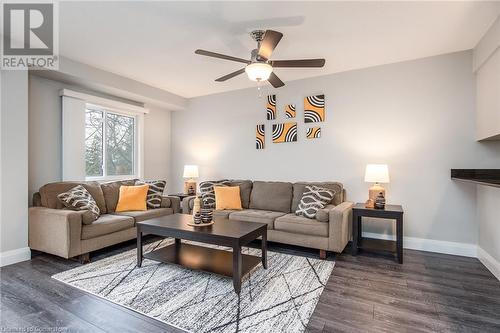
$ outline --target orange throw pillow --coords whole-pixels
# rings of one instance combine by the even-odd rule
[[[116,212],[131,211],[146,211],[147,209],[146,201],[149,185],[145,185],[135,186],[120,186],[119,193],[119,198],[118,203],[116,208]]]
[[[236,210],[242,210],[240,191],[240,186],[214,186],[216,206],[216,210],[223,210],[227,209]]]

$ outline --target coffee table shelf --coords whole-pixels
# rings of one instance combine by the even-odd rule
[[[190,244],[181,242],[178,247],[174,244],[143,254],[144,258],[166,263],[170,263],[180,265],[187,268],[205,271],[229,277],[233,277],[233,267],[232,263],[233,257],[233,253],[229,251]],[[242,277],[249,273],[255,267],[261,262],[261,258],[256,256],[241,254],[242,268]]]
[[[192,227],[187,224],[192,221],[192,216],[184,214],[173,214],[143,221],[136,223],[137,229],[137,267],[141,267],[143,258],[168,263],[174,263],[192,269],[201,270],[227,276],[232,277],[234,289],[238,295],[241,291],[242,278],[261,262],[264,269],[267,269],[267,224],[262,223],[235,221],[219,217],[214,218],[214,224],[202,227]],[[160,236],[173,238],[175,243],[160,249],[144,254],[142,240],[143,234],[152,234]],[[242,254],[241,247],[260,237],[261,239],[261,257]],[[214,248],[184,243],[180,240],[185,240],[231,248],[232,252]]]

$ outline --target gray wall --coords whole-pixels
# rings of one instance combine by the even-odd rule
[[[30,75],[29,80],[29,169],[28,183],[30,195],[38,190],[44,184],[50,182],[62,180],[62,147],[61,130],[62,123],[61,98],[58,91],[64,87],[64,84]]]
[[[499,263],[500,263],[500,188],[478,185],[477,188],[477,220],[479,224],[479,239],[478,243],[479,247],[485,251]]]
[[[7,251],[18,250],[22,252],[16,255],[17,260],[29,259],[28,238],[28,182],[27,178],[28,172],[28,77],[27,71],[0,71],[1,97],[1,113],[0,122],[1,126],[0,169],[0,181],[1,185],[0,202],[0,255]],[[2,260],[9,259],[2,255]]]
[[[364,170],[366,163],[388,163],[392,182],[387,187],[388,202],[402,204],[405,209],[405,236],[477,244],[478,228],[475,218],[475,187],[450,180],[450,168],[492,168],[500,166],[500,142],[483,144],[475,142],[474,84],[471,51],[451,54],[290,82],[285,87],[276,90],[279,121],[284,121],[284,104],[297,103],[298,143],[273,144],[270,139],[272,122],[265,120],[265,98],[258,98],[257,89],[248,89],[191,99],[186,111],[172,113],[172,178],[178,191],[182,188],[182,168],[184,164],[199,164],[201,179],[218,178],[242,178],[291,181],[304,180],[335,180],[344,182],[349,200],[365,202],[369,185],[363,182]],[[326,94],[326,122],[317,125],[322,127],[322,139],[308,141],[305,136],[306,127],[303,121],[303,97],[319,93]],[[255,149],[255,124],[266,123],[266,148],[259,151]],[[392,233],[387,223],[371,222],[366,230],[381,233]]]
[[[144,178],[152,180],[155,179],[167,179],[167,193],[170,186],[170,181],[169,177],[170,173],[171,153],[171,116],[172,112],[167,111],[153,107],[148,107],[150,111],[144,118]]]
[[[35,192],[43,185],[49,182],[60,181],[62,177],[61,128],[61,98],[58,91],[65,88],[86,92],[78,87],[32,75],[29,80],[29,191],[30,195]],[[150,113],[144,116],[144,175],[146,179],[166,179],[170,172],[170,111],[151,106]],[[95,92],[88,92],[103,97],[111,97]],[[113,97],[113,99],[125,101],[119,98]]]

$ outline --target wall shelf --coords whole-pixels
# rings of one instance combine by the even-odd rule
[[[470,182],[478,184],[496,187],[500,187],[500,169],[451,169],[451,178],[455,180]]]

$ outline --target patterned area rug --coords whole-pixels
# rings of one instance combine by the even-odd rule
[[[300,332],[304,331],[334,266],[334,262],[268,251],[268,270],[264,270],[260,263],[247,277],[243,283],[240,298],[234,291],[231,278],[209,273],[187,269],[177,265],[160,263],[145,259],[141,268],[136,268],[136,250],[132,250],[54,275],[53,278],[169,324],[191,332]],[[173,239],[167,239],[146,245],[144,249],[145,253],[157,248],[173,243]],[[243,253],[260,256],[260,250],[244,247]],[[205,244],[193,243],[199,245],[210,246]]]

